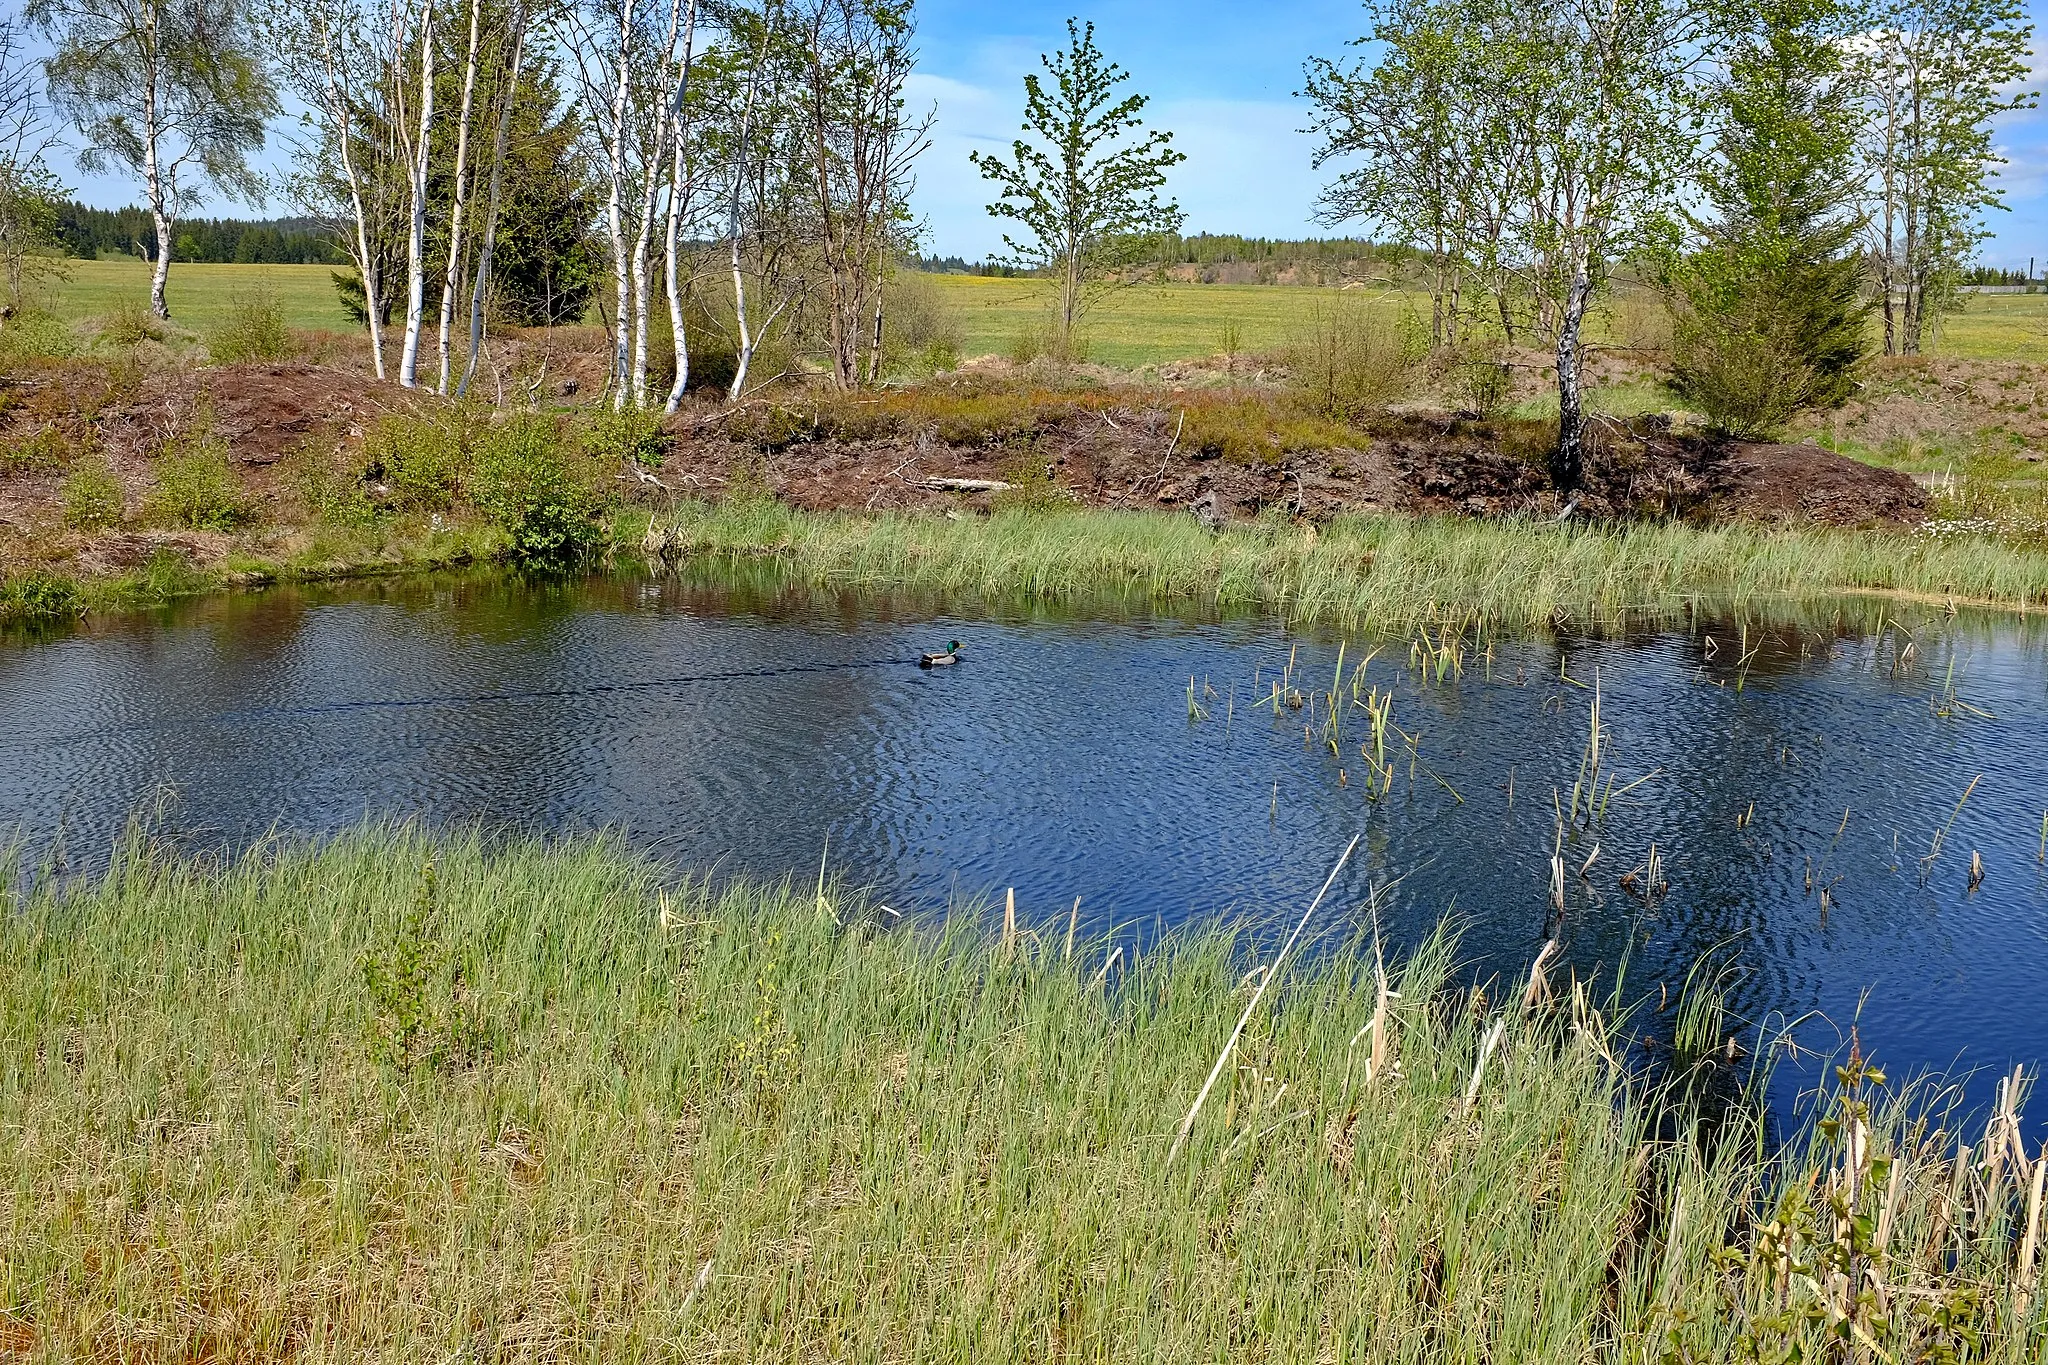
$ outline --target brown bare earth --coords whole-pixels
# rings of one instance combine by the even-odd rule
[[[1562,512],[1544,466],[1544,432],[1534,424],[1488,423],[1415,415],[1382,419],[1360,446],[1336,446],[1256,459],[1228,458],[1176,438],[1178,411],[1165,405],[1078,412],[1035,428],[1025,449],[1014,443],[949,444],[927,429],[867,439],[800,440],[764,453],[753,443],[712,435],[683,440],[662,476],[673,489],[713,491],[739,466],[800,508],[935,509],[989,505],[995,494],[954,492],[928,482],[937,478],[1023,482],[1044,479],[1082,503],[1110,507],[1190,508],[1209,503],[1225,518],[1254,516],[1271,507],[1319,522],[1350,511],[1489,516]],[[1577,513],[1601,518],[1676,517],[1699,520],[1800,521],[1839,526],[1915,523],[1925,508],[1925,494],[1906,475],[1869,466],[1815,446],[1720,442],[1673,434],[1655,420],[1603,427]]]
[[[1490,516],[1562,513],[1543,463],[1555,426],[1535,421],[1485,422],[1423,412],[1385,416],[1358,430],[1292,414],[1270,389],[1045,383],[1043,376],[982,371],[873,397],[779,395],[727,412],[706,400],[667,423],[671,448],[659,471],[639,477],[621,469],[611,484],[633,498],[718,497],[739,478],[802,508],[982,510],[1004,497],[1069,500],[1104,507],[1182,509],[1227,522],[1273,510],[1314,521],[1364,511]],[[247,536],[262,541],[307,518],[292,489],[289,457],[300,450],[347,463],[379,417],[424,410],[439,400],[340,366],[292,363],[193,368],[55,364],[0,377],[0,451],[19,448],[53,430],[69,451],[97,450],[127,492],[131,515],[150,485],[155,457],[180,435],[209,424],[259,513]],[[1841,526],[1917,523],[1926,499],[1910,478],[1810,446],[1715,442],[1652,419],[1601,422],[1576,514],[1589,518],[1796,521]],[[199,562],[216,562],[235,541],[230,535],[128,526],[92,533],[66,531],[61,516],[63,461],[0,465],[0,561],[67,562],[89,572],[121,571],[168,546]],[[519,385],[546,403],[588,403],[599,386],[563,363]],[[933,484],[938,478],[1002,482],[1015,491],[962,491]]]

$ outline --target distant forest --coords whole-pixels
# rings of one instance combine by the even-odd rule
[[[188,262],[266,264],[339,264],[344,258],[321,223],[307,218],[285,218],[268,220],[191,219],[176,224],[173,259]],[[58,205],[56,236],[66,253],[75,257],[95,258],[103,254],[153,255],[157,237],[148,211],[135,206],[112,210],[87,207],[74,201]]]
[[[1398,264],[1414,255],[1412,248],[1357,238],[1275,239],[1204,233],[1190,236],[1170,234],[1160,239],[1159,249],[1148,257],[1152,263],[1170,266],[1209,266],[1248,265],[1279,269],[1288,267],[1335,268],[1349,262]],[[1027,273],[993,258],[973,263],[957,255],[917,257],[912,263],[916,269],[929,273],[1012,277]]]

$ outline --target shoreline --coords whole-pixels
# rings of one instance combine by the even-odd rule
[[[651,566],[725,555],[775,559],[800,581],[828,588],[883,586],[1063,600],[1107,592],[1234,610],[1272,611],[1298,623],[1403,629],[1421,626],[1616,628],[1672,622],[1702,604],[1768,619],[1793,604],[1843,596],[2027,614],[2048,596],[2048,558],[1993,542],[1944,540],[1885,531],[1782,526],[1627,523],[1580,527],[1545,521],[1390,515],[1340,517],[1322,526],[1269,519],[1210,534],[1187,516],[1056,506],[972,514],[805,512],[764,500],[622,508],[602,528],[600,560],[615,563],[644,555]],[[299,562],[217,547],[213,564],[194,562],[190,534],[169,533],[143,566],[85,576],[39,570],[0,581],[0,626],[48,626],[91,613],[145,610],[211,592],[499,566],[512,571],[504,535],[487,526],[458,523],[422,541],[400,537],[359,553]]]

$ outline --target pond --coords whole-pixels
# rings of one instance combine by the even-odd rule
[[[1476,971],[1519,976],[1552,933],[1571,969],[1654,1004],[1703,959],[1726,971],[1732,1004],[1745,1019],[1832,1048],[1850,1029],[1896,1074],[1978,1068],[1977,1097],[2011,1064],[2048,1062],[2048,870],[2040,860],[2048,805],[2048,634],[2034,621],[1846,604],[1768,629],[1708,618],[1618,637],[1469,637],[1455,667],[1402,638],[1375,642],[1266,619],[1157,614],[1109,601],[1069,610],[796,588],[765,567],[539,586],[493,577],[398,581],[232,595],[0,646],[0,826],[19,830],[30,857],[90,867],[137,811],[158,808],[157,830],[186,847],[241,846],[272,831],[319,834],[377,815],[555,831],[615,828],[666,860],[697,869],[815,879],[821,863],[908,914],[1015,891],[1022,918],[1063,928],[1076,896],[1083,932],[1116,932],[1136,948],[1169,925],[1221,915],[1291,920],[1355,833],[1364,839],[1331,893],[1325,932],[1377,923],[1391,951],[1417,942],[1450,914]],[[1586,820],[1585,764],[1597,682],[1604,806]],[[963,640],[958,667],[920,670],[918,651]],[[1370,701],[1387,698],[1383,765],[1371,759]],[[1551,903],[1562,820],[1563,908]],[[1338,678],[1338,733],[1329,735],[1326,694]],[[1282,673],[1303,707],[1271,701]]]

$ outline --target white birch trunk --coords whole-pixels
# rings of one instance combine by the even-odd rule
[[[457,390],[458,398],[466,396],[479,362],[484,329],[484,309],[495,250],[506,146],[523,56],[526,17],[523,8],[515,8],[512,16],[515,38],[493,142],[491,177],[483,240],[471,293],[469,350],[463,375]]]
[[[172,250],[171,232],[174,225],[159,158],[158,77],[161,55],[158,42],[156,8],[148,8],[150,36],[150,59],[144,99],[142,145],[145,186],[156,237],[150,296],[151,312],[160,320],[170,320],[166,297],[168,267]]]
[[[421,102],[417,139],[411,171],[410,220],[408,251],[407,310],[399,380],[404,387],[416,387],[421,334],[424,314],[424,263],[427,188],[434,92],[433,4],[428,0],[421,9]]]
[[[386,376],[382,345],[382,321],[376,304],[381,285],[370,235],[362,178],[355,164],[353,143],[352,96],[335,50],[333,29],[323,25],[321,33],[327,114],[347,183],[354,229],[352,251],[364,286],[367,327],[375,377],[382,382]]]
[[[673,414],[679,407],[688,382],[688,345],[679,278],[679,230],[692,186],[689,182],[687,97],[692,60],[697,0],[688,0],[680,73],[674,101],[674,117],[671,124],[672,154],[664,240],[664,283],[674,344],[675,366],[672,382],[664,403],[664,413]]]
[[[630,264],[623,215],[627,159],[626,130],[631,54],[632,12],[630,0],[621,0],[618,16],[619,26],[616,81],[610,109],[609,163],[606,227],[613,262],[615,293],[612,370],[615,387],[612,404],[615,411],[623,408],[627,399],[629,315],[631,301]]]
[[[471,0],[467,52],[459,117],[452,206],[438,330],[438,371],[437,392],[446,396],[449,389],[451,360],[450,341],[461,258],[465,212],[470,190],[467,163],[475,84],[478,68],[481,0]]]

